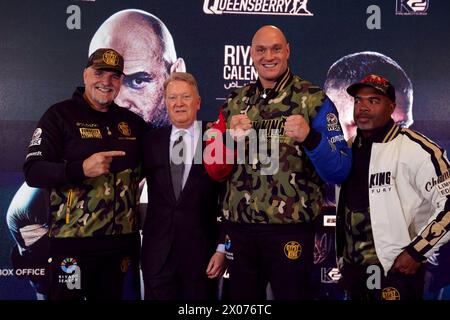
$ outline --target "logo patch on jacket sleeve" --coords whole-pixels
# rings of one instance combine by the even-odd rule
[[[337,116],[333,113],[328,113],[326,116],[327,126],[327,130],[330,131],[341,131],[341,128],[339,124]]]
[[[445,171],[442,175],[436,177],[432,177],[431,180],[426,183],[425,187],[425,191],[430,192],[434,186],[438,192],[439,192],[441,196],[448,196],[450,193],[450,170]]]
[[[42,137],[41,139],[42,132],[42,129],[40,128],[36,128],[33,134],[32,138],[30,142],[29,147],[39,145],[41,144]]]

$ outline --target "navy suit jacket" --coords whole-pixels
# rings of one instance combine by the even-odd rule
[[[174,196],[170,168],[169,156],[171,125],[150,131],[144,136],[144,156],[143,167],[148,187],[148,206],[143,230],[142,259],[142,269],[144,276],[156,277],[162,269],[172,249],[176,263],[180,263],[184,270],[192,276],[205,277],[206,268],[210,258],[215,251],[219,239],[217,217],[219,213],[219,184],[210,178],[202,164],[192,164],[187,180],[178,200]],[[200,134],[200,140],[197,145],[197,149],[205,147]],[[203,133],[205,129],[203,124]]]

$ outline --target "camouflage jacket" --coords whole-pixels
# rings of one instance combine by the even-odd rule
[[[248,85],[232,93],[222,110],[214,127],[223,133],[230,125],[231,117],[245,112],[251,121],[257,135],[245,141],[245,161],[238,147],[236,164],[205,164],[208,172],[214,179],[221,180],[226,176],[227,186],[223,201],[223,215],[229,221],[241,223],[261,223],[282,224],[307,222],[313,220],[319,213],[322,201],[322,193],[323,181],[339,183],[347,176],[351,163],[350,155],[351,151],[346,144],[339,123],[336,108],[320,88],[292,74],[288,71],[278,80],[274,89],[267,93],[263,91],[259,81],[255,84]],[[287,117],[296,114],[302,115],[309,124],[316,138],[312,149],[308,150],[305,146],[284,135],[284,124]],[[252,152],[251,142],[259,141],[258,152]],[[263,164],[262,152],[272,159],[268,164]],[[271,130],[278,130],[278,134]]]
[[[82,89],[78,89],[70,99],[50,107],[40,120],[31,140],[24,168],[25,177],[28,184],[35,187],[48,188],[50,192],[50,207],[49,218],[50,236],[57,238],[86,237],[126,234],[138,231],[139,222],[136,208],[139,192],[139,182],[141,178],[141,137],[146,129],[145,122],[130,111],[112,104],[107,112],[99,112],[90,107],[84,99]],[[82,165],[84,160],[99,151],[125,150],[126,156],[113,158],[108,174],[92,178],[84,176]]]

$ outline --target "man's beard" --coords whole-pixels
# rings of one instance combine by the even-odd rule
[[[95,97],[93,97],[93,100],[99,104],[103,106],[107,106],[107,105],[111,104],[112,100],[104,100],[98,99]]]
[[[113,99],[101,99],[96,96],[96,94],[93,94],[92,96],[92,100],[94,100],[94,101],[102,106],[106,106],[111,104],[113,101]]]

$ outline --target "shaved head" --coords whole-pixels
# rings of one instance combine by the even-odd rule
[[[114,48],[114,45],[122,46],[123,49],[121,53],[130,52],[136,55],[138,54],[138,49],[146,49],[145,42],[149,42],[153,44],[153,52],[162,53],[157,57],[172,65],[176,60],[176,54],[173,39],[164,23],[157,17],[147,12],[140,10],[131,9],[117,12],[106,20],[100,27],[94,35],[91,41],[89,49],[89,55],[97,49],[103,46]],[[130,46],[123,46],[124,42]],[[128,39],[131,34],[133,39]]]
[[[287,41],[285,36],[283,32],[278,27],[271,25],[265,25],[257,30],[254,35],[252,39],[252,45],[260,38],[263,36],[272,35],[272,36],[276,36],[281,38],[286,45]]]
[[[125,77],[119,95],[115,101],[119,106],[127,108],[140,116],[147,122],[158,127],[169,123],[163,97],[163,83],[172,71],[184,71],[184,63],[181,59],[177,59],[173,39],[167,28],[162,21],[150,13],[140,10],[131,9],[117,12],[106,20],[99,28],[92,38],[89,49],[89,54],[99,48],[107,47],[112,48],[121,53],[125,61],[124,71]]]

